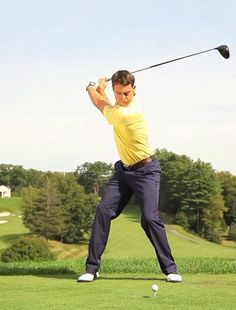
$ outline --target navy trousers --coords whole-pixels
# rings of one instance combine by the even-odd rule
[[[108,184],[101,201],[97,208],[89,245],[89,251],[86,263],[86,272],[94,273],[99,270],[102,255],[106,246],[109,234],[111,221],[120,215],[122,211],[127,204],[133,194],[135,195],[141,211],[141,225],[155,250],[157,258],[163,273],[166,274],[177,272],[177,268],[171,253],[166,234],[164,225],[159,216],[159,212],[158,208],[159,202],[160,177],[161,171],[160,164],[158,158],[141,167],[133,169],[124,167],[121,161],[116,162],[114,174]]]

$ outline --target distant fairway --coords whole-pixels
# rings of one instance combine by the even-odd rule
[[[0,212],[5,211],[6,211],[20,215],[22,211],[22,199],[19,197],[14,197],[10,198],[1,198],[0,201]]]
[[[1,250],[11,245],[14,241],[22,236],[26,235],[30,233],[28,229],[24,225],[22,221],[22,199],[19,197],[14,197],[9,199],[8,198],[0,199],[0,220],[8,221],[5,223],[0,225],[0,250]],[[50,247],[52,251],[56,254],[58,258],[62,258],[62,259],[66,258],[75,257],[83,255],[86,255],[87,251],[87,244],[78,245],[80,244],[65,244],[55,241],[49,241]],[[8,212],[12,215],[5,217],[1,217],[1,212]]]
[[[139,209],[132,206],[125,211],[119,218],[113,221],[110,235],[107,247],[103,257],[146,257],[155,256],[154,250],[141,227],[139,222]],[[188,257],[205,257],[228,258],[236,259],[236,242],[233,246],[229,247],[209,242],[204,239],[190,233],[184,231],[182,227],[175,225],[166,225],[167,234],[172,250],[174,256],[183,258]]]
[[[141,227],[139,218],[140,216],[139,208],[136,206],[129,206],[118,218],[112,221],[111,230],[107,247],[102,258],[119,258],[134,257],[138,258],[147,257],[155,257],[154,250]],[[183,230],[182,227],[175,225],[166,225],[167,233],[173,254],[176,258],[201,257],[206,258],[211,257],[232,259],[236,259],[236,243],[231,241],[230,247],[216,244],[205,240],[197,236]],[[0,249],[7,248],[14,240],[22,235],[29,233],[28,229],[23,225],[21,216],[22,208],[22,200],[18,197],[8,199],[0,199],[0,212],[7,211],[13,214],[8,217],[0,218],[9,221],[4,224],[0,224]],[[64,244],[51,240],[50,245],[52,248],[53,252],[57,254],[59,258],[63,258],[85,257],[87,254],[87,243],[81,244]]]
[[[11,245],[12,242],[23,235],[29,233],[28,229],[23,225],[21,216],[22,212],[22,199],[18,197],[14,197],[12,198],[8,198],[0,199],[0,220],[8,221],[6,222],[8,223],[0,224],[0,250],[5,248]],[[3,212],[8,212],[12,215],[5,217],[1,216],[2,211]]]

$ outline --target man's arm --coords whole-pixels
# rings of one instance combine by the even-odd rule
[[[102,113],[104,108],[107,105],[111,105],[110,101],[105,92],[105,89],[107,85],[106,79],[104,78],[100,78],[102,79],[99,79],[97,88],[96,88],[92,86],[87,86],[86,90],[87,90],[91,100],[95,107],[97,107]]]

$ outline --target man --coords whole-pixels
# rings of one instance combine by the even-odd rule
[[[111,125],[113,125],[115,139],[120,159],[115,165],[115,170],[114,174],[106,187],[105,192],[97,209],[89,245],[89,251],[86,263],[86,273],[77,278],[79,282],[90,282],[97,278],[102,256],[106,246],[110,229],[111,220],[119,216],[133,194],[135,195],[141,210],[141,225],[154,248],[162,271],[167,277],[167,281],[174,282],[182,282],[182,277],[178,273],[167,239],[164,225],[159,217],[158,207],[159,201],[160,176],[161,172],[159,161],[154,155],[154,152],[149,148],[148,141],[147,127],[145,119],[139,103],[136,97],[135,80],[134,76],[129,72],[125,70],[120,70],[113,75],[111,80],[116,102],[114,107],[110,102],[105,92],[107,82],[105,78],[99,79],[97,88],[90,82],[86,89],[93,104],[100,110]]]

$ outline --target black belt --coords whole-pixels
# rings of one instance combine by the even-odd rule
[[[131,170],[136,169],[136,168],[145,166],[147,163],[151,162],[158,157],[154,156],[156,155],[151,155],[153,156],[150,156],[132,165],[127,165],[123,164],[123,166],[125,169],[129,169]]]

